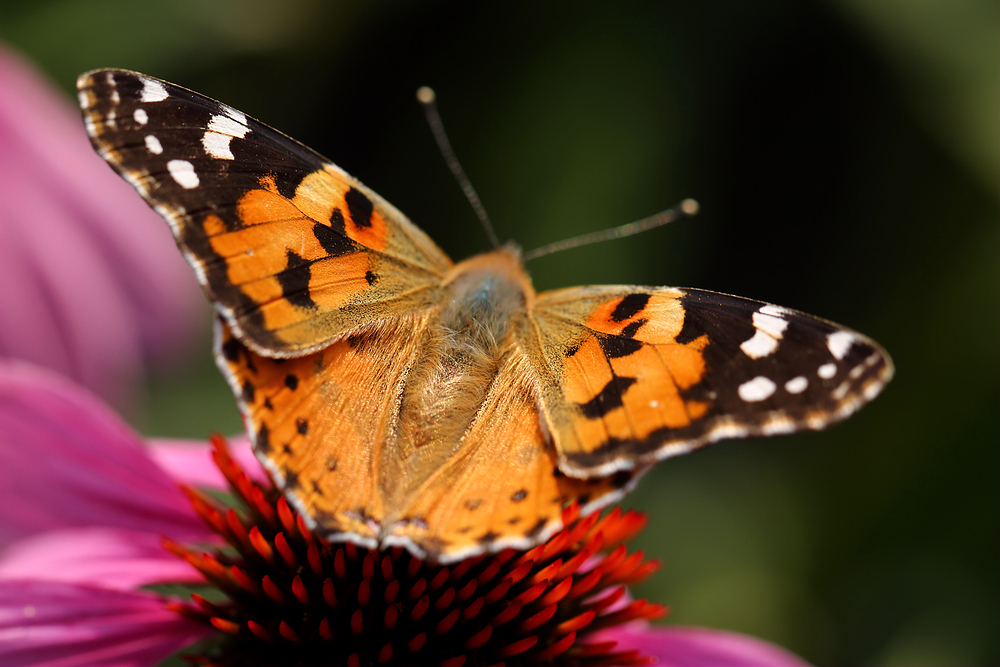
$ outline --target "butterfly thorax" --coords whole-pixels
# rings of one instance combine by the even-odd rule
[[[389,504],[401,506],[446,461],[459,453],[464,436],[493,387],[498,369],[510,354],[521,354],[512,339],[515,323],[527,317],[534,297],[534,291],[514,249],[505,248],[474,257],[455,266],[442,284],[447,296],[424,330],[419,354],[407,378],[401,402],[395,447],[388,447],[385,453],[394,460],[384,462],[383,468],[394,482],[385,492],[397,500]]]

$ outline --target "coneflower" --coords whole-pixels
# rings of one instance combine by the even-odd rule
[[[638,553],[628,554],[621,543],[643,527],[643,516],[629,512],[579,518],[576,507],[567,508],[565,531],[528,553],[504,552],[442,567],[418,561],[403,551],[372,552],[347,545],[327,545],[312,536],[271,488],[244,439],[229,450],[199,442],[144,442],[105,405],[66,379],[24,363],[0,360],[0,536],[7,544],[0,559],[0,664],[147,667],[179,653],[197,663],[262,664],[383,663],[634,664],[655,656],[661,665],[800,667],[806,663],[781,648],[752,637],[711,629],[656,625],[641,621],[664,614],[662,606],[628,600],[622,586],[642,579],[657,567]],[[226,482],[212,456],[220,463],[243,507],[231,511],[220,504]],[[173,595],[183,585],[184,603]]]
[[[563,530],[531,551],[506,550],[444,566],[422,561],[400,548],[373,551],[350,544],[330,544],[314,535],[275,489],[253,482],[229,455],[224,439],[215,437],[213,456],[243,511],[221,507],[215,500],[191,487],[184,488],[196,512],[229,546],[205,551],[165,540],[166,547],[196,568],[226,599],[213,601],[194,593],[194,604],[172,604],[173,609],[220,631],[202,649],[185,656],[195,662],[241,665],[415,665],[622,665],[649,664],[653,659],[636,651],[616,651],[614,642],[588,642],[586,637],[595,631],[638,619],[653,620],[667,615],[665,606],[626,598],[626,586],[642,580],[659,568],[658,561],[644,559],[643,552],[628,553],[624,543],[646,524],[644,515],[616,508],[602,517],[598,512],[582,518],[576,503],[563,510]]]

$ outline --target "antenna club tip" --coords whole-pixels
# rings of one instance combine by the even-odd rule
[[[689,216],[694,216],[700,211],[700,204],[694,199],[689,198],[684,200],[680,204],[680,208],[683,213]]]
[[[435,91],[431,88],[427,86],[421,86],[416,92],[416,96],[419,102],[423,104],[431,104],[435,101],[436,97]]]

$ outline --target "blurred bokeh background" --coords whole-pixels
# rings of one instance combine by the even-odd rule
[[[827,432],[717,445],[659,466],[627,502],[651,515],[638,546],[663,561],[663,569],[635,592],[673,606],[669,623],[703,625],[751,633],[780,643],[819,665],[984,665],[1000,663],[998,475],[1000,282],[998,107],[1000,103],[1000,10],[993,0],[792,0],[606,3],[580,0],[536,3],[254,1],[1,0],[0,40],[33,63],[70,98],[77,74],[102,65],[142,70],[222,100],[318,149],[407,213],[456,259],[488,248],[477,221],[439,156],[413,94],[419,85],[434,86],[447,129],[501,236],[528,248],[641,218],[691,196],[703,204],[700,217],[641,235],[546,257],[529,265],[539,290],[592,282],[696,286],[778,303],[838,321],[878,339],[894,357],[898,376],[874,405]],[[231,396],[211,361],[207,305],[188,355],[154,371],[118,405],[144,435],[199,437],[241,429]]]

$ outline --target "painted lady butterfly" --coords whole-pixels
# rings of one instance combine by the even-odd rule
[[[507,245],[455,265],[425,234],[390,204],[315,152],[224,104],[152,77],[119,69],[84,73],[78,83],[86,127],[96,151],[165,218],[217,312],[217,362],[234,390],[258,456],[293,505],[327,538],[371,547],[402,545],[416,554],[446,562],[506,547],[530,548],[560,528],[561,508],[575,499],[589,512],[618,499],[657,461],[720,439],[818,429],[847,416],[879,393],[894,372],[889,357],[875,342],[848,329],[786,308],[703,290],[632,286],[577,287],[535,294],[516,247]]]

